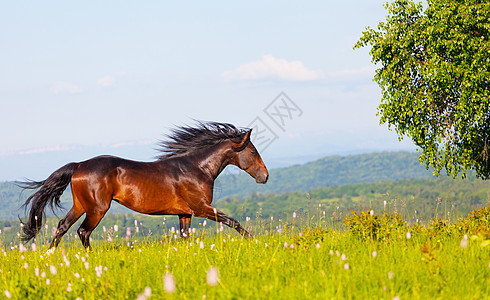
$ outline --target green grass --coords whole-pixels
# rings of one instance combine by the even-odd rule
[[[456,223],[447,225],[445,229],[433,224],[426,227],[404,225],[395,229],[380,216],[378,230],[385,230],[382,239],[359,235],[357,231],[331,228],[325,223],[294,219],[278,224],[283,230],[278,234],[276,228],[263,222],[248,223],[247,227],[257,236],[253,240],[244,240],[233,231],[226,229],[218,234],[211,234],[199,228],[189,240],[150,238],[133,234],[128,244],[124,239],[114,237],[113,242],[106,242],[107,236],[93,242],[93,252],[86,252],[75,238],[67,238],[53,254],[46,254],[46,244],[37,246],[38,250],[19,251],[18,246],[0,251],[0,299],[6,297],[5,290],[15,299],[136,299],[148,286],[151,290],[151,299],[317,299],[392,299],[396,297],[403,299],[481,299],[490,298],[490,238],[487,212]],[[172,274],[176,284],[176,292],[169,294],[165,291],[163,282],[164,274]],[[214,287],[207,283],[207,271],[213,266],[219,270],[219,283]],[[371,218],[362,213],[362,223],[351,219],[350,226],[366,226],[364,220]],[[208,221],[208,228],[214,229],[215,224]],[[100,265],[102,272],[98,274],[96,270]],[[478,223],[479,219],[487,223]]]

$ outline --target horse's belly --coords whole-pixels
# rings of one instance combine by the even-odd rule
[[[185,214],[191,214],[191,212],[185,203],[177,198],[169,198],[163,199],[154,198],[140,199],[123,198],[119,199],[115,198],[114,200],[124,206],[134,211],[146,214],[162,215]]]

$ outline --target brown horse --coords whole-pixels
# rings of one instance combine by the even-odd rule
[[[235,165],[248,173],[259,183],[266,183],[268,179],[268,171],[255,147],[250,140],[251,130],[238,129],[231,124],[211,122],[205,123],[200,122],[194,127],[178,127],[169,136],[169,140],[161,143],[163,153],[155,162],[138,162],[111,156],[100,156],[78,163],[70,163],[60,168],[43,181],[22,183],[24,188],[38,190],[26,200],[24,207],[31,205],[28,220],[23,225],[22,241],[28,241],[35,237],[42,226],[45,206],[49,203],[52,209],[56,206],[60,206],[60,196],[70,182],[73,199],[73,207],[59,223],[50,248],[56,247],[65,233],[85,213],[87,215],[77,231],[84,247],[90,248],[89,237],[109,208],[113,200],[137,212],[153,215],[179,215],[181,237],[186,237],[190,229],[192,216],[201,217],[220,222],[236,230],[245,237],[253,237],[237,221],[211,206],[214,182],[216,178],[228,164]]]

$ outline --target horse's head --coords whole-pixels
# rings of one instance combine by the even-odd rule
[[[252,130],[251,129],[247,132],[246,132],[238,143],[234,143],[233,148],[234,154],[232,159],[230,163],[240,168],[245,171],[249,174],[255,179],[257,183],[261,183],[265,184],[267,181],[269,176],[268,171],[257,150],[250,140]]]

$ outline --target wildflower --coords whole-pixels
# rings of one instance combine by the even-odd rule
[[[26,262],[24,265],[25,270],[26,269],[28,269],[28,264]]]
[[[10,299],[11,297],[11,293],[7,290],[4,291],[6,297]]]
[[[204,244],[201,240],[199,244],[201,249],[204,249]]]
[[[349,266],[348,263],[345,263],[344,265],[344,269],[347,270],[349,270]]]
[[[316,245],[317,250],[318,248],[319,250],[321,246],[318,242]]]
[[[107,227],[103,226],[103,232],[106,233],[106,228]]]
[[[460,243],[461,248],[466,248],[468,246],[468,242],[467,235],[464,235],[464,236]]]
[[[50,280],[48,277],[46,280],[46,285],[50,285]]]
[[[207,274],[207,283],[211,286],[215,286],[218,284],[219,280],[219,273],[217,268],[213,266],[211,266],[208,271]]]
[[[335,251],[336,256],[340,256],[340,254],[338,250]]]
[[[375,259],[377,256],[377,252],[375,251],[373,251],[372,255]]]
[[[88,270],[89,268],[89,263],[87,262],[84,263],[86,269]]]
[[[27,248],[22,244],[19,244],[19,251],[22,252],[27,252]]]
[[[176,290],[175,280],[174,276],[170,273],[166,273],[163,278],[163,284],[165,292],[171,294],[169,293],[174,293]]]
[[[32,243],[31,245],[31,249],[33,252],[37,251],[37,247],[35,243]]]
[[[118,230],[118,225],[114,225],[114,231],[117,232]]]
[[[370,215],[373,216],[374,216],[374,210],[370,210]]]
[[[400,297],[399,296],[395,296],[394,298],[393,296],[393,300],[400,300]]]
[[[411,234],[409,230],[406,234],[406,238],[409,239],[411,238]]]
[[[296,216],[296,212],[293,212],[293,218],[296,218],[297,214]]]
[[[67,292],[71,292],[72,290],[71,283],[68,283],[67,289],[66,290]]]
[[[294,244],[291,244],[290,247],[292,249],[294,249]]]
[[[288,243],[286,242],[284,242],[284,247],[287,248],[288,247]]]
[[[144,291],[144,295],[148,298],[152,295],[151,288],[149,287],[145,287]]]
[[[57,273],[57,271],[54,265],[51,265],[50,267],[50,271],[52,275],[56,275]]]
[[[70,263],[66,256],[63,256],[63,259],[65,263],[66,267],[70,267]]]
[[[78,280],[80,278],[80,274],[79,273],[75,273],[74,275]]]
[[[389,279],[393,279],[393,272],[390,271],[388,274]]]
[[[40,275],[39,270],[39,268],[35,268],[35,275],[38,276]]]
[[[44,271],[41,273],[41,277],[44,278],[46,277],[46,273]]]
[[[211,245],[211,249],[212,251],[215,246],[215,244],[213,244]]]
[[[345,254],[342,254],[341,257],[342,261],[345,261],[347,258]]]

